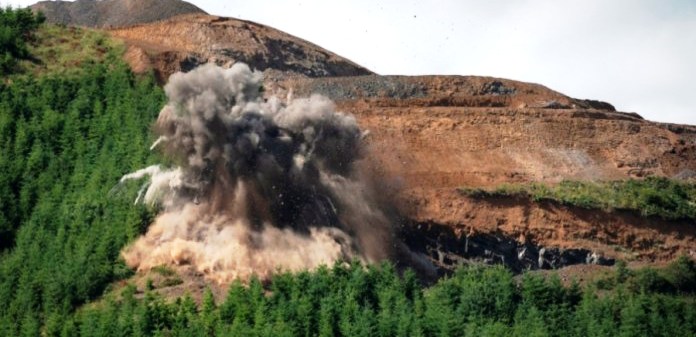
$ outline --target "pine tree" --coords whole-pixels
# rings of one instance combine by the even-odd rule
[[[321,337],[331,337],[336,335],[337,327],[334,325],[337,320],[336,313],[337,308],[336,303],[332,297],[328,297],[321,300],[319,313],[318,328],[318,335]]]
[[[218,320],[217,312],[218,313],[213,294],[209,287],[204,292],[201,308],[201,319],[203,324],[203,328],[207,336],[214,336],[216,327]]]
[[[533,305],[523,305],[518,308],[517,315],[515,322],[515,326],[513,330],[513,336],[526,337],[543,337],[550,336],[549,332],[547,331],[546,324],[543,317],[543,313]]]
[[[648,331],[648,327],[647,325],[649,321],[642,302],[641,296],[636,297],[630,297],[621,311],[621,319],[620,332],[619,336],[626,337],[645,336],[649,336]]]

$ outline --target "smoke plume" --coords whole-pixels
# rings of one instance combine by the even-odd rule
[[[356,162],[361,159],[363,135],[353,117],[336,111],[332,101],[320,96],[283,101],[273,97],[264,100],[261,74],[250,70],[248,66],[237,63],[230,70],[207,64],[187,73],[173,74],[165,88],[168,102],[160,113],[155,128],[160,137],[152,147],[177,163],[174,167],[152,166],[124,176],[121,181],[147,179],[136,200],[158,207],[161,211],[146,233],[123,251],[122,255],[129,266],[143,271],[164,264],[190,264],[213,280],[223,283],[255,274],[263,278],[279,270],[294,271],[313,268],[343,259],[360,259],[367,262],[383,259],[389,255],[391,233],[385,215],[377,208],[369,185],[356,168]]]

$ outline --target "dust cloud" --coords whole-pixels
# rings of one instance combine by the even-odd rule
[[[282,100],[275,97],[263,98],[262,75],[239,63],[227,69],[211,65],[201,66],[190,72],[173,74],[165,88],[168,102],[160,113],[155,128],[160,138],[152,145],[152,150],[159,151],[175,165],[155,165],[124,176],[121,185],[131,180],[145,180],[136,200],[158,208],[159,214],[144,235],[123,250],[122,256],[130,267],[143,271],[164,264],[173,265],[189,264],[215,282],[227,283],[237,278],[244,279],[254,275],[264,278],[278,271],[296,271],[352,259],[371,262],[389,258],[392,232],[387,218],[377,205],[374,189],[357,167],[363,155],[363,133],[352,116],[335,111],[334,103],[322,96]]]

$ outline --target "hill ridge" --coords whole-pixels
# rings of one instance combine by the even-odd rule
[[[194,13],[200,13],[205,14],[206,12],[191,3],[179,0],[77,0],[73,2],[67,1],[41,1],[31,6],[31,10],[43,12],[49,23],[100,28],[121,27],[137,24],[164,20],[178,15]]]

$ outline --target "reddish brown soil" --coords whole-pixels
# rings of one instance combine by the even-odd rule
[[[364,128],[370,130],[370,145],[388,176],[402,177],[409,188],[421,187],[434,188],[473,186],[491,186],[506,182],[544,181],[552,183],[565,179],[590,180],[606,180],[655,175],[670,177],[689,170],[696,170],[696,128],[690,128],[681,133],[673,132],[663,125],[607,112],[584,110],[569,110],[448,107],[406,108],[345,106],[344,109],[355,114]]]
[[[306,41],[269,27],[248,21],[200,14],[192,14],[179,16],[165,21],[109,30],[110,34],[125,41],[131,50],[126,55],[126,60],[136,70],[153,68],[161,81],[165,82],[169,75],[177,71],[187,71],[200,64],[211,62],[228,67],[235,62],[244,62],[259,70],[274,69],[293,72],[309,76],[346,76],[371,74],[370,71],[350,61]]]

